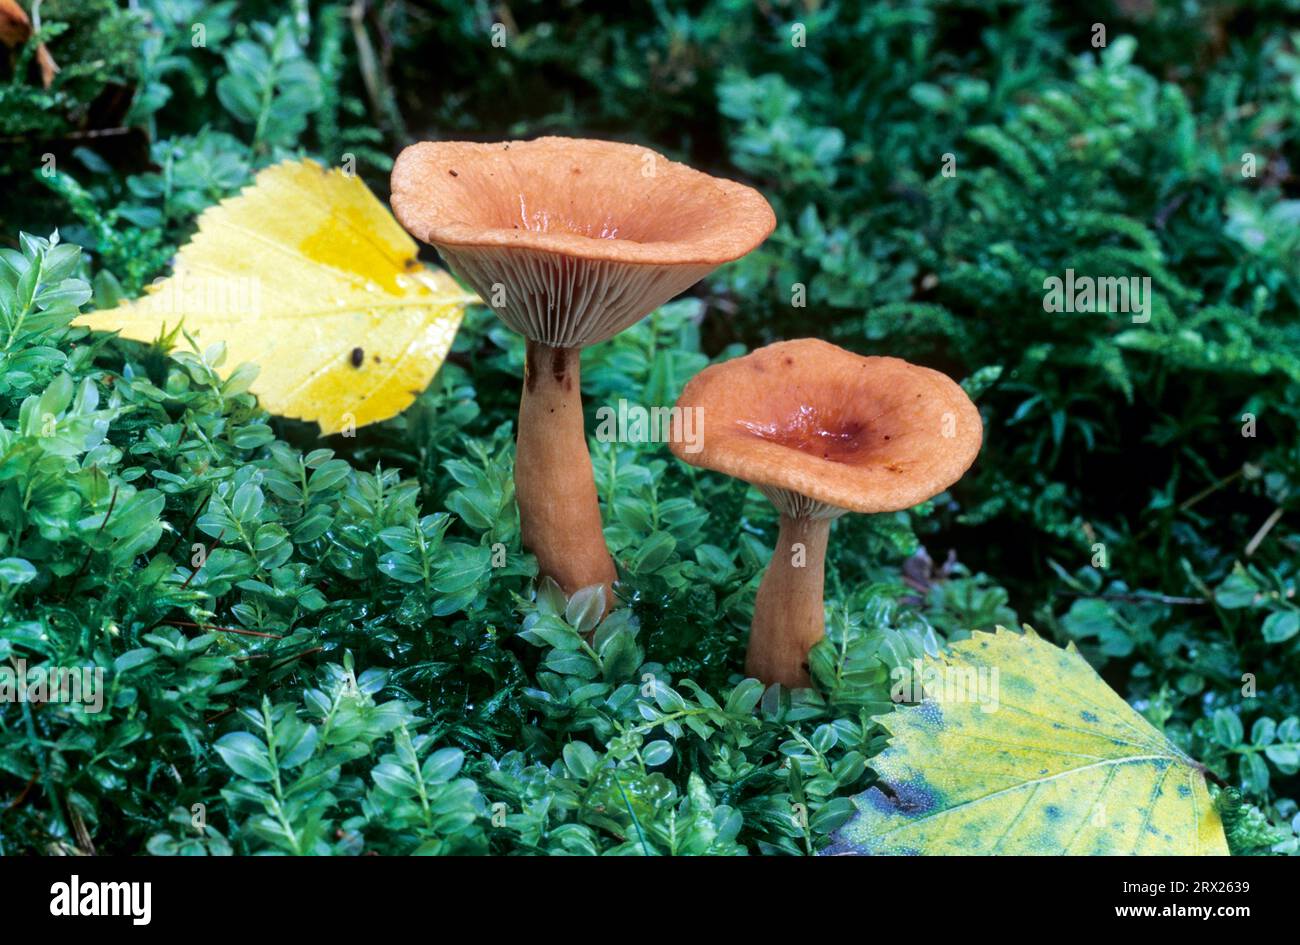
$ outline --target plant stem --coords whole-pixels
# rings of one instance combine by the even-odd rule
[[[35,297],[40,287],[45,255],[42,251],[32,263],[37,267],[38,274],[33,284],[32,296],[21,309],[15,313],[14,321],[10,328],[4,350],[8,351],[12,348],[26,318],[35,304]]]
[[[292,853],[300,856],[302,852],[299,838],[285,812],[284,793],[279,768],[279,763],[269,699],[264,695],[262,709],[263,731],[268,751],[268,758],[272,771],[272,785],[274,793],[274,813],[285,836],[290,841]]]
[[[831,520],[826,518],[793,518],[783,513],[774,554],[757,592],[745,666],[745,672],[767,684],[778,682],[789,688],[810,686],[807,664],[807,653],[824,635],[823,585],[825,556]]]
[[[606,585],[606,609],[613,605],[612,585],[617,575],[603,536],[599,504],[585,432],[580,389],[579,350],[554,348],[529,340],[520,410],[515,467],[516,492],[524,546],[538,557],[540,576],[551,576],[568,595],[582,588],[599,584]]]
[[[1279,505],[1268,517],[1247,544],[1244,551],[1245,557],[1251,557],[1268,534],[1281,518],[1285,511],[1283,506]]]

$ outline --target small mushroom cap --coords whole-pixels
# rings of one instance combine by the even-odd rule
[[[862,357],[815,338],[775,343],[736,359],[708,367],[689,381],[676,404],[683,412],[700,407],[701,435],[692,442],[674,434],[669,447],[683,461],[749,481],[792,514],[827,514],[817,507],[868,513],[904,510],[936,495],[958,480],[974,461],[983,439],[980,413],[959,385],[942,373],[892,357]],[[816,504],[781,501],[782,492],[805,498]]]
[[[762,194],[742,184],[704,174],[643,147],[599,140],[547,137],[534,140],[494,143],[424,142],[405,148],[392,171],[392,207],[406,230],[438,249],[450,267],[477,291],[509,326],[532,339],[561,348],[589,344],[614,335],[723,264],[743,256],[764,241],[775,226],[775,216]]]

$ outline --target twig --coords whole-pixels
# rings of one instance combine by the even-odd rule
[[[65,597],[72,592],[77,582],[84,573],[89,564],[94,549],[89,547],[78,570],[69,581]],[[96,539],[101,535],[113,513],[118,495],[118,487],[115,486],[111,495],[110,503],[103,520],[95,533]]]
[[[1227,485],[1242,475],[1243,470],[1239,469],[1203,489],[1177,507],[1177,511],[1185,511],[1220,489]]]
[[[348,9],[349,20],[357,52],[358,66],[376,124],[390,135],[405,139],[405,128],[395,102],[390,84],[368,34],[365,21],[368,11],[368,0],[355,0]]]
[[[241,628],[226,627],[186,621],[167,620],[162,622],[170,625],[220,632],[224,632],[270,639],[284,639],[283,635],[279,635],[258,631],[254,631]]]
[[[38,776],[34,774],[28,781],[17,797],[7,805],[7,809],[12,809],[21,805],[25,800],[31,789],[36,782]]]
[[[212,497],[213,492],[210,490],[189,518],[181,529],[176,532],[172,541],[166,550],[166,554],[170,555],[172,551],[183,535],[189,531]]]
[[[198,571],[202,569],[202,565],[198,567],[193,567],[191,573],[183,583],[179,589],[184,591],[197,575]],[[213,551],[219,547],[224,535],[224,528],[219,534],[214,542]],[[206,555],[204,560],[206,561]]]
[[[1182,512],[1186,511],[1217,491],[1234,481],[1243,474],[1243,470],[1239,469],[1211,484],[1181,503],[1175,508],[1175,512]],[[1138,533],[1134,541],[1139,542],[1153,532],[1158,526],[1159,522],[1154,522]]]
[[[317,646],[288,657],[270,666],[267,671],[273,671],[278,668],[300,658],[323,650],[324,646]]]
[[[1160,603],[1172,605],[1205,605],[1211,602],[1207,598],[1175,596],[1142,592],[1118,592],[1093,594],[1073,591],[1060,591],[1061,596],[1140,603]]]
[[[1280,519],[1284,513],[1283,507],[1279,505],[1267,518],[1245,547],[1244,553],[1245,557],[1251,557],[1267,535]]]
[[[136,129],[125,127],[116,127],[104,129],[93,129],[78,131],[73,131],[53,137],[34,139],[42,143],[69,140],[79,140],[118,136],[130,133]],[[30,136],[17,135],[0,137],[0,143],[16,143],[32,141]]]
[[[92,856],[96,855],[96,849],[83,818],[74,806],[68,803],[68,810],[78,842],[81,854]]]

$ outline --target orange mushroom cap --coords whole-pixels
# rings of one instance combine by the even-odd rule
[[[549,137],[499,143],[425,142],[409,146],[399,155],[392,173],[392,205],[398,220],[416,237],[435,246],[452,269],[465,279],[510,327],[533,340],[557,347],[577,347],[603,340],[629,326],[724,263],[740,258],[764,241],[775,226],[775,216],[762,194],[742,184],[706,175],[641,146],[596,140]]]
[[[0,0],[0,42],[11,49],[25,42],[31,36],[32,30],[31,22],[25,10],[14,0]]]
[[[26,42],[31,36],[33,31],[31,21],[26,12],[15,0],[0,0],[0,44],[12,49]],[[41,42],[36,46],[36,58],[41,76],[43,88],[49,89],[56,75],[61,71],[49,51],[45,43]]]
[[[982,441],[982,423],[978,410],[958,384],[942,373],[895,358],[861,356],[814,338],[775,343],[736,359],[707,367],[687,384],[676,404],[683,410],[700,407],[703,425],[697,453],[687,451],[687,442],[675,435],[669,444],[674,454],[688,463],[725,473],[755,485],[790,515],[832,516],[843,510],[870,513],[904,510],[936,495],[958,480],[974,461]]]

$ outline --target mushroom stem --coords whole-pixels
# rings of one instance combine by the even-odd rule
[[[823,585],[825,556],[831,518],[793,517],[782,513],[777,543],[769,566],[758,588],[745,665],[747,675],[757,677],[766,684],[780,683],[789,688],[807,687],[811,684],[807,664],[807,653],[824,635]]]
[[[514,474],[523,545],[538,557],[540,576],[551,576],[568,595],[591,585],[604,584],[607,610],[613,605],[612,585],[617,575],[603,535],[599,505],[585,433],[580,388],[579,349],[556,348],[531,340],[527,341],[524,387],[521,399]]]

